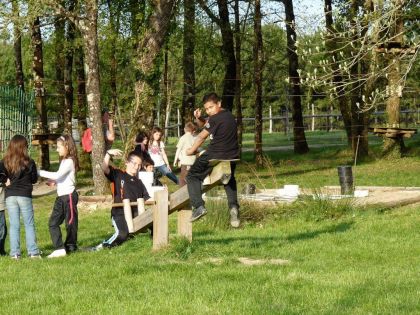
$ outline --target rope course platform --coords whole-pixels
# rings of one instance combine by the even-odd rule
[[[417,133],[417,129],[413,128],[405,128],[385,127],[370,127],[368,132],[371,132],[379,136],[382,136],[388,138],[409,138],[413,136],[413,135]]]

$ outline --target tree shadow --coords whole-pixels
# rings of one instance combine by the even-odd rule
[[[323,234],[342,233],[343,233],[350,229],[354,222],[344,222],[339,224],[338,224],[327,227],[322,229],[296,234],[286,237],[286,240],[289,242],[301,241],[315,238]]]

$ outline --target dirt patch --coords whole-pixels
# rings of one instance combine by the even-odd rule
[[[241,263],[248,266],[261,265],[265,264],[280,265],[286,265],[290,263],[290,261],[289,260],[279,259],[253,259],[245,257],[241,257],[237,260]]]

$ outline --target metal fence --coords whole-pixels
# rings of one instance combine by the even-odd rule
[[[19,87],[5,86],[0,86],[0,151],[2,152],[6,149],[9,142],[12,137],[17,134],[24,135],[28,140],[29,145],[32,139],[32,113],[33,109],[34,95],[32,92],[26,93]]]

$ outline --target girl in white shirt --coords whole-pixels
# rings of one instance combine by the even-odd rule
[[[154,168],[161,173],[166,176],[176,184],[178,184],[178,179],[171,169],[169,165],[168,159],[164,148],[165,148],[164,144],[161,140],[163,133],[161,128],[155,126],[152,130],[149,144],[148,148],[148,152],[150,156],[154,163]]]
[[[57,143],[57,151],[61,160],[59,168],[57,172],[52,172],[40,170],[39,175],[46,178],[50,179],[49,184],[57,186],[57,195],[49,221],[49,229],[53,245],[55,249],[47,258],[61,257],[77,250],[78,213],[77,209],[78,195],[75,189],[75,178],[79,165],[76,146],[73,139],[70,135],[63,135],[58,138]],[[67,234],[65,242],[63,244],[60,226],[65,221]]]

